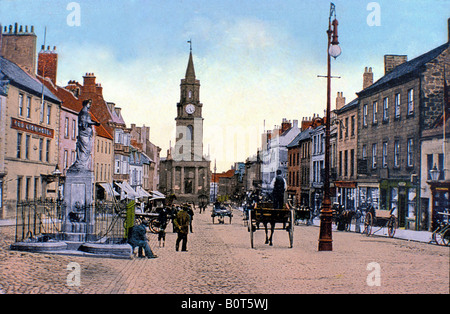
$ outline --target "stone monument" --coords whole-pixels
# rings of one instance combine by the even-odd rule
[[[98,126],[100,123],[93,121],[89,112],[92,102],[91,100],[84,100],[82,108],[78,115],[78,133],[76,145],[76,160],[69,168],[66,175],[64,194],[64,206],[63,215],[65,240],[69,241],[82,242],[88,240],[88,237],[93,234],[93,229],[95,221],[93,209],[94,173],[90,169],[93,132],[92,126]]]

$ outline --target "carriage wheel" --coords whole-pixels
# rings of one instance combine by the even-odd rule
[[[254,248],[254,230],[252,220],[253,212],[251,209],[249,212],[248,229],[249,227],[250,236],[251,248]]]
[[[149,229],[151,233],[153,233],[158,234],[160,230],[161,230],[159,226],[159,221],[158,223],[157,219],[152,219],[149,224]]]
[[[292,210],[290,210],[289,223],[289,236],[290,248],[293,248],[293,244],[294,226],[294,211]]]
[[[368,212],[366,215],[364,223],[364,228],[365,228],[363,233],[366,233],[367,236],[370,236],[372,232],[373,220],[373,216],[371,212]]]
[[[443,245],[448,246],[450,246],[450,228],[447,228],[442,235],[442,239]]]
[[[396,221],[395,216],[391,216],[387,222],[388,234],[390,238],[393,238],[396,230]]]

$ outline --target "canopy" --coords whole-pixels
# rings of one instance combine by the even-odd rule
[[[137,186],[136,191],[136,192],[139,196],[139,198],[146,197],[151,197],[151,195],[140,186]]]
[[[113,197],[115,196],[119,196],[120,194],[115,191],[110,183],[98,183],[106,192],[108,195]]]
[[[151,197],[152,200],[157,199],[165,199],[165,195],[158,191],[151,191],[152,195],[152,199]]]
[[[128,199],[134,199],[139,197],[139,196],[126,181],[121,182],[123,183],[117,182],[115,182],[116,185],[120,187],[122,192],[121,195],[121,199],[127,198]]]

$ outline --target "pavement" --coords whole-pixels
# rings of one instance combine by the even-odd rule
[[[209,210],[201,214],[196,211],[193,222],[193,232],[188,235],[188,252],[175,252],[176,234],[171,232],[173,227],[168,225],[165,246],[160,248],[156,235],[148,233],[150,246],[158,258],[154,259],[126,259],[96,258],[13,251],[8,249],[14,238],[14,226],[0,227],[0,290],[6,294],[98,294],[231,294],[288,294],[359,293],[432,293],[449,294],[449,248],[415,241],[407,241],[379,236],[368,237],[354,232],[333,231],[333,252],[317,252],[319,227],[302,224],[294,226],[294,246],[289,248],[289,235],[283,230],[275,230],[273,247],[264,244],[264,230],[256,230],[255,235],[255,248],[251,249],[249,233],[243,222],[241,212],[234,210],[232,224],[225,218],[225,224],[213,224]],[[379,265],[381,279],[378,285],[369,284],[373,282],[373,265]],[[68,277],[79,274],[79,284],[69,285]],[[78,273],[74,273],[72,265],[78,265]]]

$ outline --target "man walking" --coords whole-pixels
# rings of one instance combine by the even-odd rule
[[[187,238],[189,230],[191,217],[188,212],[188,206],[190,205],[183,205],[180,210],[176,215],[174,222],[175,231],[177,232],[178,236],[176,242],[176,251],[179,251],[179,245],[182,240],[182,246],[181,251],[187,251]]]

